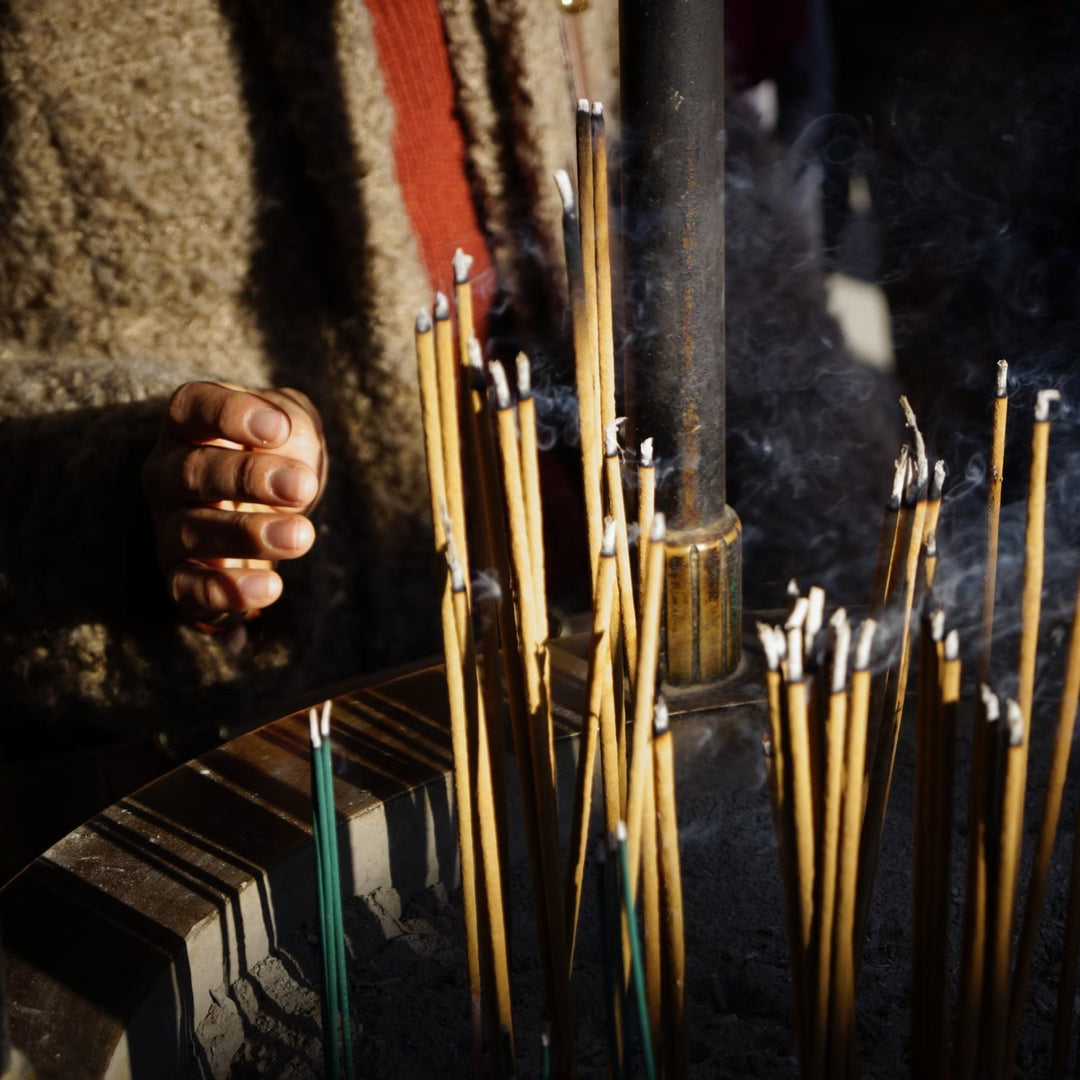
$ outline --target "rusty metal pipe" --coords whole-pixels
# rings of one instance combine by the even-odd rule
[[[706,682],[731,672],[739,658],[741,606],[740,530],[737,517],[726,504],[725,452],[724,121],[724,36],[722,3],[669,0],[621,0],[620,17],[625,245],[633,407],[638,436],[652,436],[663,467],[656,503],[669,520],[668,592],[666,645],[668,681],[685,684]]]

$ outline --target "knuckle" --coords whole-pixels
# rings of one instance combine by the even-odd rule
[[[192,398],[196,394],[199,384],[189,382],[183,384],[174,391],[170,399],[167,412],[169,418],[175,425],[182,426],[190,413]]]
[[[237,478],[240,492],[251,501],[259,502],[263,499],[265,483],[263,466],[255,454],[246,453],[241,455],[237,468]]]
[[[200,494],[202,487],[206,464],[206,454],[200,450],[193,450],[182,455],[180,463],[179,474],[180,486],[185,495],[192,496]]]

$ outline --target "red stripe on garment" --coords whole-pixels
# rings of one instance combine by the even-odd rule
[[[365,0],[373,22],[375,41],[388,92],[395,108],[396,122],[393,144],[399,183],[432,285],[452,297],[452,259],[459,247],[474,258],[472,269],[475,321],[479,338],[484,339],[494,280],[491,261],[468,185],[465,138],[456,110],[455,88],[437,0]]]

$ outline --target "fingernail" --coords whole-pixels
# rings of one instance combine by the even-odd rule
[[[238,577],[237,586],[244,600],[253,604],[259,604],[274,600],[280,595],[282,586],[280,578],[275,574],[263,570]]]
[[[283,501],[299,503],[305,503],[314,498],[317,490],[317,482],[315,476],[308,470],[289,467],[280,467],[271,471],[269,478],[269,483],[272,494]]]
[[[269,546],[282,550],[300,550],[309,546],[313,538],[313,532],[311,524],[304,518],[279,518],[267,524],[263,533],[264,540]]]
[[[288,433],[288,421],[285,415],[279,410],[270,408],[259,408],[248,416],[246,427],[254,442],[265,443],[275,443],[284,439]]]

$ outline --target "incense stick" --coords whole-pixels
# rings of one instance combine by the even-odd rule
[[[622,628],[630,680],[631,694],[636,684],[638,635],[633,586],[628,544],[627,523],[622,485],[621,461],[618,447],[617,432],[621,419],[609,424],[604,433],[604,463],[608,513],[615,520],[617,527],[616,534],[619,596]]]
[[[1077,704],[1080,697],[1080,587],[1078,589],[1067,653],[1067,660],[1053,748],[1044,797],[1042,814],[1024,912],[1013,977],[1009,1019],[1009,1037],[1007,1047],[1007,1062],[1015,1061],[1022,1019],[1027,999],[1031,966],[1050,869],[1075,726]]]
[[[545,642],[548,636],[546,580],[535,404],[532,394],[530,363],[525,354],[519,353],[516,360],[518,396],[518,418],[523,495],[525,506],[533,590],[537,622],[534,632],[537,642]]]
[[[649,529],[655,510],[656,473],[653,452],[653,439],[650,437],[643,440],[640,446],[638,462],[638,558],[639,608],[644,606],[644,585],[648,550],[647,539]]]
[[[612,306],[613,291],[610,243],[608,163],[604,113],[602,103],[594,102],[591,111],[592,176],[594,203],[597,313],[599,373],[599,391],[601,426],[605,429],[615,420],[616,408],[615,363]]]

